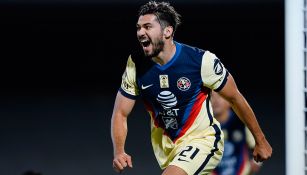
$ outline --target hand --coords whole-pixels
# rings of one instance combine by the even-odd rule
[[[119,153],[121,154],[117,154],[114,156],[113,163],[113,167],[116,172],[121,173],[127,166],[131,168],[133,167],[132,164],[131,156],[125,153]]]
[[[253,153],[254,160],[257,162],[263,162],[265,160],[269,159],[271,157],[272,153],[272,148],[271,146],[265,138],[262,138],[260,142],[256,143]]]

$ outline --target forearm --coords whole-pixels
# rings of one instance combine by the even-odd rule
[[[125,152],[124,149],[128,129],[127,128],[127,117],[125,117],[119,114],[115,114],[112,116],[111,131],[111,135],[113,144],[114,154],[114,155],[117,154]]]

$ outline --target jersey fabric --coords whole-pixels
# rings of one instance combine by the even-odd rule
[[[119,90],[123,95],[131,99],[135,99],[139,96],[144,102],[146,109],[150,115],[151,119],[151,137],[153,149],[158,162],[162,169],[166,168],[170,164],[178,166],[185,170],[189,174],[202,174],[211,171],[217,164],[221,158],[223,150],[223,135],[218,122],[213,116],[210,99],[211,90],[220,91],[227,81],[228,72],[220,61],[213,53],[183,44],[175,42],[176,46],[176,53],[166,65],[160,65],[145,57],[138,53],[133,54],[129,56],[124,74],[123,73],[121,86]],[[189,165],[182,165],[187,161],[189,161]],[[179,158],[185,159],[181,162]]]
[[[221,123],[221,126],[225,136],[225,140],[224,155],[220,163],[214,171],[214,175],[246,175],[250,174],[250,159],[251,161],[249,149],[253,148],[255,144],[254,138],[250,132],[247,128],[236,115],[232,110],[229,110],[229,118],[225,122]]]

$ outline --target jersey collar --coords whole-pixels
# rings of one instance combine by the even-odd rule
[[[179,43],[175,41],[174,42],[176,47],[176,51],[174,55],[169,62],[163,65],[156,64],[156,67],[161,70],[165,70],[171,66],[177,59],[178,58],[182,48],[182,45]]]

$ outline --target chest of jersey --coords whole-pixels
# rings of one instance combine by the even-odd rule
[[[155,109],[159,110],[163,109],[180,108],[186,106],[190,102],[192,102],[195,97],[201,91],[202,85],[200,70],[200,65],[188,60],[191,58],[182,56],[175,60],[163,66],[157,65],[152,66],[143,76],[139,77],[137,82],[140,92],[141,96],[144,100],[149,102],[153,105]]]
[[[210,90],[203,85],[202,68],[202,60],[205,52],[201,50],[176,44],[176,52],[172,59],[166,64],[162,66],[145,59],[136,60],[136,83],[138,91],[138,94],[144,102],[146,107],[152,118],[156,127],[162,128],[169,137],[174,140],[185,133],[190,127],[198,115],[200,110],[203,109],[203,102],[205,101]]]

